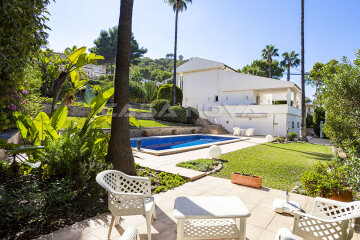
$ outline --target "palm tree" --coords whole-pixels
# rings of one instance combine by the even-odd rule
[[[286,52],[282,54],[283,58],[284,58],[280,63],[281,66],[285,68],[287,68],[287,81],[290,81],[290,68],[293,67],[297,67],[300,63],[300,59],[298,58],[299,54],[295,53],[295,51],[291,51],[290,53]]]
[[[305,63],[304,34],[304,4],[305,6],[304,0],[301,0],[301,87],[302,91],[301,110],[301,121],[300,136],[300,140],[305,141],[307,141],[306,116],[306,110],[305,99],[306,101],[305,92],[305,67],[304,63]]]
[[[129,130],[128,104],[129,98],[129,73],[131,49],[130,44],[131,37],[133,2],[133,0],[121,0],[118,35],[115,69],[115,89],[114,100],[115,104],[113,118],[112,116],[111,135],[107,157],[107,161],[112,162],[114,166],[114,168],[130,175],[136,175],[135,168],[134,159],[132,152],[130,141]]]
[[[192,0],[165,0],[168,4],[172,6],[175,13],[176,13],[175,18],[175,35],[174,54],[174,64],[173,83],[173,89],[172,87],[173,93],[172,104],[173,106],[176,105],[176,77],[177,71],[176,73],[177,63],[177,40],[178,20],[178,15],[179,11],[182,12],[182,11],[187,9],[187,3],[192,3]]]
[[[269,65],[269,78],[272,78],[272,67],[273,57],[275,57],[279,56],[278,51],[278,49],[274,47],[276,46],[269,44],[271,45],[266,45],[265,49],[262,50],[262,56],[264,60],[266,60]]]

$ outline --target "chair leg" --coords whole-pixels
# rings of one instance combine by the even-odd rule
[[[108,237],[109,240],[111,237],[112,228],[114,224],[115,217],[113,216],[112,216],[109,228]]]
[[[115,216],[115,221],[114,225],[119,225],[120,220],[120,216]]]
[[[153,217],[155,221],[156,219],[156,207],[154,207],[153,213]]]
[[[150,213],[147,213],[146,216],[147,232],[148,236],[148,240],[151,240],[151,217]]]

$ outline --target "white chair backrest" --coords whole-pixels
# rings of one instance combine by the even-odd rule
[[[240,128],[236,127],[234,127],[233,130],[233,132],[234,130],[233,135],[237,135],[240,136]]]
[[[312,215],[321,218],[330,220],[335,219],[340,221],[344,220],[348,220],[358,218],[360,217],[360,201],[348,202],[350,203],[340,202],[336,203],[335,201],[315,201],[312,212]]]
[[[111,189],[114,191],[124,193],[140,193],[144,195],[144,197],[151,197],[151,183],[147,178],[127,175],[119,171],[113,170],[108,170],[102,172],[97,175],[96,180],[101,186],[107,190]]]

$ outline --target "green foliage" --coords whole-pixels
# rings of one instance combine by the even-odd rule
[[[65,122],[68,112],[67,107],[63,106],[57,109],[51,119],[44,112],[40,112],[34,119],[19,112],[15,113],[14,115],[17,119],[16,123],[19,130],[23,139],[28,143],[32,145],[41,145],[41,142],[45,140],[47,136],[48,137],[56,139],[59,137],[57,131],[62,127]]]
[[[187,179],[182,177],[177,174],[173,174],[164,172],[160,172],[147,168],[143,168],[138,165],[136,165],[137,173],[138,176],[145,177],[151,177],[151,181],[152,189],[156,195],[156,193],[158,193],[172,189],[181,185],[189,181]]]
[[[17,1],[5,0],[0,3],[1,12],[0,17],[1,26],[0,29],[1,34],[0,43],[0,79],[3,81],[8,81],[14,77],[16,73],[24,67],[30,59],[29,56],[36,55],[39,51],[41,46],[45,44],[48,36],[46,30],[50,29],[44,23],[49,19],[46,17],[47,13],[46,8],[50,1],[46,0],[33,1],[21,0]]]
[[[134,81],[130,81],[129,84],[129,101],[134,102],[141,102],[145,101],[147,97],[147,93],[143,85]]]
[[[196,121],[199,117],[199,113],[197,109],[192,107],[188,107],[187,109],[186,107],[187,115],[187,123],[191,124],[195,124]]]
[[[168,58],[152,59],[145,57],[140,59],[140,63],[136,66],[132,65],[130,69],[131,74],[134,75],[134,74],[139,78],[163,83],[167,80],[172,78],[172,71],[174,66],[174,62],[173,58]],[[183,64],[189,60],[178,60],[177,62],[177,66],[179,66]]]
[[[321,77],[322,83],[319,88],[316,101],[316,104],[324,107],[326,114],[326,122],[324,125],[324,132],[336,146],[342,150],[347,156],[343,159],[339,160],[346,170],[347,182],[354,188],[360,190],[360,167],[359,163],[360,155],[360,104],[360,50],[356,50],[356,58],[352,61],[344,57],[341,62],[331,61],[325,65],[318,71]]]
[[[197,159],[199,160],[194,160],[183,162],[176,164],[176,166],[185,168],[192,169],[198,171],[204,172],[208,172],[214,169],[214,167],[218,165],[219,164],[217,161],[210,159]]]
[[[170,106],[169,108],[169,112],[168,117],[166,117],[167,120],[171,122],[178,122],[183,123],[187,122],[187,112],[185,108],[181,106]]]
[[[243,73],[248,74],[265,77],[269,77],[269,64],[264,60],[255,60],[250,64],[252,65],[247,65],[242,68],[242,69],[237,71]],[[275,60],[273,61],[272,62],[272,78],[280,79],[283,75],[284,69],[280,67],[279,62]]]
[[[284,137],[276,136],[275,139],[276,142],[280,143],[284,143],[285,142],[285,138]]]
[[[95,46],[89,49],[90,52],[98,54],[104,56],[104,63],[110,64],[111,68],[111,73],[113,73],[112,65],[116,64],[115,63],[116,52],[118,36],[118,27],[114,26],[107,31],[102,29],[98,38],[94,42]],[[136,65],[140,62],[140,58],[147,52],[147,49],[140,47],[138,43],[132,33],[131,38],[131,48],[130,63]]]
[[[282,54],[283,58],[284,59],[280,62],[280,66],[286,69],[287,69],[288,73],[287,76],[287,80],[290,81],[290,70],[292,67],[296,67],[301,64],[299,63],[301,62],[299,58],[298,59],[299,55],[294,51],[289,52],[291,53],[286,52]]]
[[[168,108],[170,107],[170,102],[167,100],[163,99],[159,99],[152,102],[150,108],[152,113],[156,120],[157,119],[163,119],[164,114],[168,112]]]
[[[322,120],[324,124],[325,122],[325,111],[323,107],[317,107],[316,109],[315,107],[313,118],[313,127],[314,131],[317,136],[320,136],[320,128],[321,122]]]
[[[95,180],[96,174],[105,169],[110,169],[111,166],[106,163],[105,160],[109,135],[104,134],[101,129],[98,129],[90,127],[83,133],[76,125],[72,124],[65,130],[60,138],[47,140],[45,144],[46,150],[42,152],[41,157],[42,161],[47,165],[44,168],[44,175],[49,177],[64,178],[71,179],[76,186],[86,186],[87,190],[91,192],[97,189]]]
[[[313,68],[310,72],[310,76],[306,79],[306,83],[314,87],[316,87],[316,94],[323,88],[325,87],[325,80],[331,78],[332,75],[337,73],[336,72],[337,66],[339,63],[337,60],[333,59],[326,64],[320,63],[318,62],[314,64]]]
[[[288,136],[289,141],[294,141],[295,138],[297,138],[297,136],[296,132],[290,132]]]
[[[154,101],[157,97],[158,87],[157,87],[155,82],[152,81],[148,81],[144,83],[144,87],[146,92],[146,102],[150,103],[150,102]]]
[[[29,168],[36,164],[24,167],[23,174],[15,178],[8,178],[9,166],[2,162],[0,166],[0,208],[5,210],[0,212],[0,238],[11,239],[27,239],[51,232],[84,219],[106,211],[107,209],[105,193],[94,180],[98,172],[113,168],[104,161],[109,137],[104,135],[101,130],[90,128],[83,134],[76,126],[72,125],[57,139],[47,138],[44,143],[45,148],[39,155],[36,160],[40,160],[42,166],[29,173]]]
[[[160,87],[157,95],[157,99],[165,99],[169,101],[170,103],[172,100],[172,89],[173,85],[171,84],[165,84]],[[183,96],[182,90],[178,87],[176,85],[176,103],[177,105],[181,105],[182,104]]]
[[[330,197],[334,194],[342,194],[346,190],[348,186],[347,186],[344,174],[342,167],[331,162],[326,164],[324,163],[319,163],[315,165],[313,170],[304,172],[301,176],[301,180],[303,187],[306,191],[307,195],[315,197]]]
[[[306,116],[306,124],[307,128],[313,128],[314,124],[313,126],[313,116],[309,114]]]

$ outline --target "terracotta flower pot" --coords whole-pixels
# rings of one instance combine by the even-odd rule
[[[144,131],[143,134],[144,137],[148,137],[149,135],[150,134],[146,131]]]
[[[262,178],[259,176],[246,176],[235,172],[231,174],[231,182],[233,183],[242,185],[257,188],[261,188],[262,182]]]
[[[352,196],[353,198],[352,191],[350,190],[346,190],[343,194],[339,195],[335,193],[333,193],[333,195],[329,198],[332,200],[334,200],[344,202],[350,202],[353,200]]]

